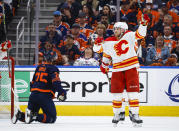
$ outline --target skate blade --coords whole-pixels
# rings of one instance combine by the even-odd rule
[[[11,120],[11,122],[14,124],[16,124],[17,120],[18,122],[18,117],[17,119],[18,115],[17,117],[19,111],[17,109],[16,111],[15,109],[14,114]]]
[[[13,116],[13,118],[11,120],[12,123],[15,124],[16,124],[17,120],[16,116]]]
[[[124,124],[124,121],[119,121],[119,124]]]
[[[117,123],[113,123],[113,127],[117,127]]]
[[[138,128],[142,127],[142,123],[137,124],[139,123],[133,123],[133,127]]]

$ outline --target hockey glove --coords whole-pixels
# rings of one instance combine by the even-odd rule
[[[61,94],[61,91],[59,94],[58,92],[57,99],[62,102],[66,100],[67,98],[66,94],[66,90],[62,89],[63,90]]]
[[[150,19],[148,15],[147,14],[143,14],[141,20],[141,24],[145,26],[147,26],[150,21]]]
[[[108,64],[104,64],[103,61],[100,67],[101,72],[104,74],[108,73],[109,72],[109,68]]]
[[[9,50],[7,49],[11,48],[11,41],[10,40],[3,42],[1,45],[1,49],[3,52]]]
[[[104,39],[101,37],[102,38],[98,37],[95,41],[95,43],[93,44],[97,45],[101,45],[101,43],[102,43]]]

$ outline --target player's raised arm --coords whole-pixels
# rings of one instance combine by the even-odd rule
[[[135,33],[135,37],[138,41],[138,39],[142,39],[146,36],[147,30],[147,26],[150,21],[150,19],[147,14],[143,14],[145,15],[142,15],[139,27],[138,28]]]

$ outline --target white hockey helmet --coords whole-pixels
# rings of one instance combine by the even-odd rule
[[[127,26],[126,22],[116,22],[114,25],[113,29],[118,28],[119,28],[123,29],[128,30],[128,24]]]

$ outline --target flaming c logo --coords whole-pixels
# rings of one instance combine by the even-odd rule
[[[114,50],[115,50],[117,55],[120,56],[123,54],[126,54],[128,52],[129,48],[130,47],[126,47],[123,51],[122,46],[123,44],[127,45],[129,43],[125,40],[121,40],[120,42],[115,45],[114,46]]]
[[[169,92],[165,92],[169,97],[172,101],[177,102],[179,102],[179,93],[178,95],[174,95],[172,91],[173,88],[175,87],[179,87],[179,86],[176,85],[179,85],[179,74],[175,76],[172,80],[169,86],[168,91]],[[179,88],[178,89],[179,91]]]

